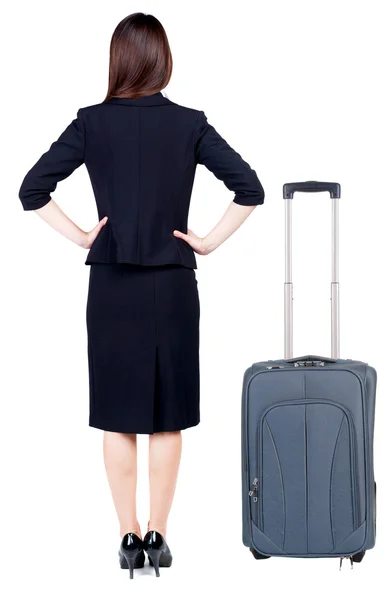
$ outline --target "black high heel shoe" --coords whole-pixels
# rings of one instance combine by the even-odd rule
[[[172,556],[169,547],[161,534],[156,531],[148,531],[144,538],[144,548],[148,556],[150,565],[154,567],[157,578],[160,576],[159,567],[170,567],[172,563]]]
[[[129,533],[124,536],[119,550],[120,566],[123,569],[129,569],[130,578],[133,579],[133,570],[144,566],[145,558],[143,546],[143,541],[135,533]]]

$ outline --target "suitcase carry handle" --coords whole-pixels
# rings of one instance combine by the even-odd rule
[[[283,187],[283,199],[292,199],[297,191],[298,192],[316,193],[321,192],[329,192],[331,198],[340,198],[341,188],[339,183],[327,182],[308,181],[306,182],[286,183]]]
[[[331,298],[331,356],[333,360],[339,358],[340,352],[340,321],[339,298],[339,213],[340,183],[312,182],[298,183],[284,184],[283,189],[283,197],[285,201],[285,272],[284,333],[284,356],[286,360],[293,358],[293,294],[292,271],[292,200],[295,192],[314,192],[329,191],[332,202],[332,255]]]
[[[286,362],[290,364],[299,363],[336,363],[336,359],[333,359],[328,357],[324,357],[316,355],[308,355],[304,356],[287,359]]]

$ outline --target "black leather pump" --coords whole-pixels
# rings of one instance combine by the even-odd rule
[[[144,566],[145,558],[143,547],[143,542],[135,533],[129,533],[124,536],[119,550],[120,566],[123,569],[129,569],[130,578],[133,579],[133,570]]]
[[[160,576],[159,567],[170,567],[172,563],[172,556],[169,547],[161,534],[156,531],[148,531],[144,538],[144,548],[148,556],[150,565],[154,567],[157,578]]]

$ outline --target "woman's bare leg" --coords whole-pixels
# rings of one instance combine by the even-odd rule
[[[140,538],[141,534],[140,529],[136,514],[136,494],[137,472],[137,449],[136,434],[125,434],[105,431],[103,443],[105,468],[120,526],[120,533],[121,537],[130,532],[136,533]]]
[[[181,454],[182,440],[181,431],[174,432],[156,433],[149,436],[149,471],[150,493],[150,519],[148,525],[148,530],[153,530],[158,531],[164,538],[166,534],[167,522],[173,499],[175,490]]]

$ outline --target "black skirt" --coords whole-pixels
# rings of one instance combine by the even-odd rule
[[[86,312],[90,400],[89,425],[103,430],[127,433],[144,433],[148,434],[180,430],[197,425],[200,419],[199,407],[199,301],[196,276],[193,269],[175,265],[156,267],[145,267],[128,264],[91,264]]]

